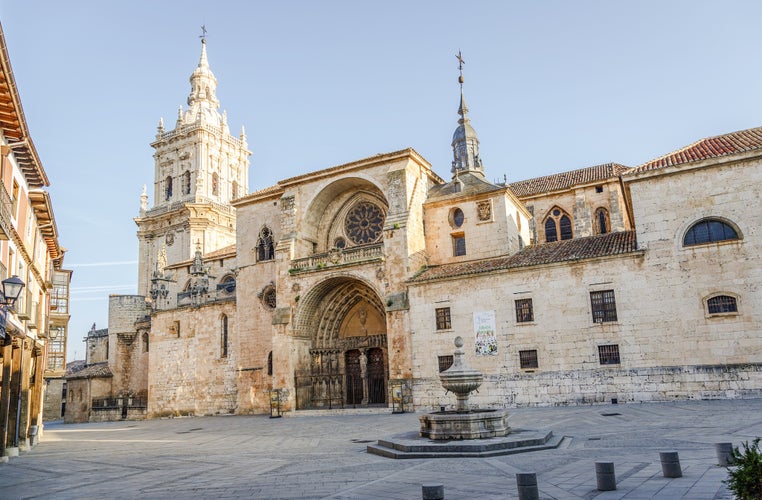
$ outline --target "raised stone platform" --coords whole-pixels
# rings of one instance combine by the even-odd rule
[[[489,457],[550,449],[559,447],[566,438],[562,436],[554,436],[552,431],[538,430],[513,429],[508,436],[483,439],[440,441],[433,441],[429,439],[419,437],[417,432],[408,432],[377,440],[379,444],[367,445],[367,452],[373,454],[389,458],[401,459],[424,458],[483,457]]]

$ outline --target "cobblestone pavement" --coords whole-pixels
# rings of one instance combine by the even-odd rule
[[[735,400],[511,409],[510,425],[518,429],[547,429],[568,437],[559,449],[489,458],[467,458],[395,460],[367,454],[366,445],[382,437],[418,428],[418,413],[390,414],[315,415],[273,419],[263,416],[224,416],[67,425],[47,424],[40,445],[0,466],[0,498],[289,498],[336,498],[421,499],[421,483],[443,483],[447,499],[518,498],[515,472],[536,472],[541,499],[644,499],[649,498],[732,499],[722,481],[728,476],[725,468],[716,465],[715,442],[731,442],[735,445],[762,435],[762,400]],[[614,461],[618,490],[597,492],[594,461]],[[662,477],[658,451],[678,451],[684,477],[672,479]]]

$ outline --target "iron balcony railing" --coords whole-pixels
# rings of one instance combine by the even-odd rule
[[[11,212],[13,203],[4,185],[0,182],[0,240],[6,240],[10,239],[12,228],[12,214]]]

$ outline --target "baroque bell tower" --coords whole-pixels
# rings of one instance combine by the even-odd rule
[[[138,227],[139,251],[138,294],[148,296],[152,278],[163,277],[166,266],[192,259],[198,244],[204,254],[235,244],[235,210],[229,202],[246,194],[248,190],[249,151],[243,126],[239,137],[231,136],[228,126],[226,112],[219,113],[219,102],[216,96],[217,81],[208,64],[205,30],[201,38],[201,53],[198,65],[190,76],[191,91],[187,99],[187,108],[179,107],[174,130],[165,130],[163,117],[159,122],[155,139],[151,145],[154,149],[155,172],[152,207],[148,208],[148,194],[144,185],[139,216],[134,219]]]

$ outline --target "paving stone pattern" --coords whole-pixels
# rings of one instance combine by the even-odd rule
[[[489,458],[388,459],[366,453],[367,443],[418,427],[418,414],[332,414],[271,419],[265,416],[227,416],[79,424],[48,423],[40,445],[0,466],[0,498],[52,498],[61,499],[104,498],[262,498],[421,499],[421,483],[443,483],[447,499],[517,498],[515,472],[535,472],[542,499],[645,499],[649,498],[732,499],[722,481],[728,477],[726,469],[716,465],[714,442],[731,442],[735,445],[762,435],[762,400],[735,400],[511,409],[510,426],[528,429],[548,429],[568,437],[558,449]],[[614,461],[618,485],[617,491],[597,492],[594,461]],[[684,477],[663,479],[658,452],[678,450]]]

